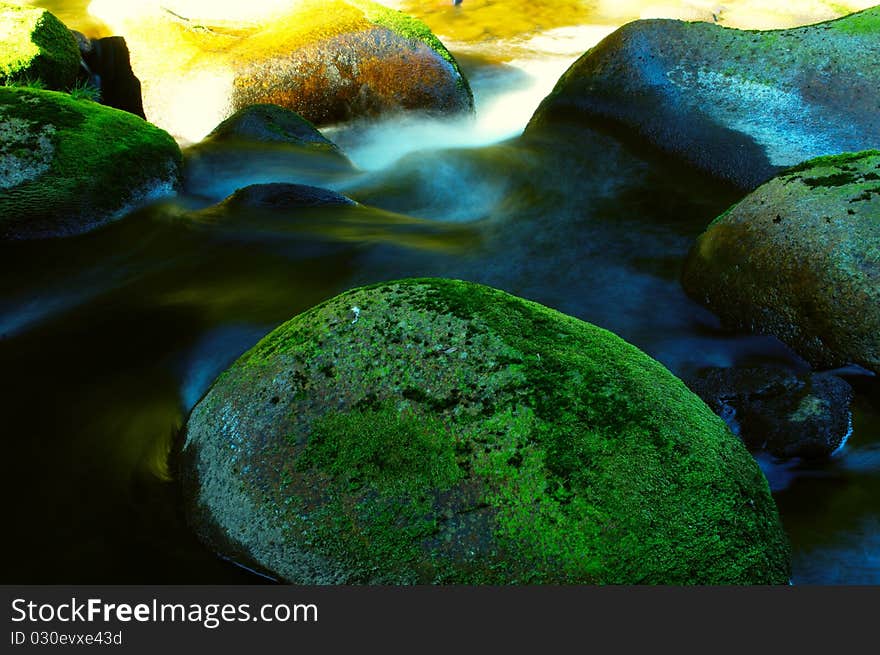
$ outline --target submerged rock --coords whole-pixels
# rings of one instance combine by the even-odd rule
[[[717,416],[665,368],[613,334],[544,307],[480,285],[448,280],[402,280],[349,291],[295,318],[268,335],[217,380],[189,417],[181,463],[190,520],[202,538],[224,554],[296,583],[668,583],[786,583],[789,577],[788,548],[767,483],[753,459]]]
[[[237,112],[218,126],[201,142],[185,150],[184,155],[186,161],[184,185],[189,193],[218,198],[226,197],[237,189],[250,185],[279,182],[327,185],[355,172],[354,167],[336,145],[324,137],[311,123],[294,112],[274,105],[254,105]]]
[[[820,459],[829,457],[841,445],[852,429],[851,403],[853,396],[852,388],[845,380],[828,373],[815,373],[796,375],[780,369],[768,367],[712,369],[705,370],[688,382],[691,389],[701,397],[741,438],[750,450],[768,452],[778,458]]]
[[[446,114],[473,109],[472,93],[454,58],[422,22],[367,0],[321,2],[308,0],[255,20],[222,20],[215,16],[203,16],[205,9],[184,1],[142,4],[121,13],[114,2],[95,2],[92,6],[130,45],[134,70],[143,83],[145,109],[149,119],[184,140],[198,141],[222,119],[249,105],[271,103],[296,111],[317,125],[406,109],[414,109]]]
[[[343,156],[337,146],[321,134],[313,124],[295,112],[273,104],[260,104],[246,107],[222,122],[206,137],[206,141],[234,141],[238,140],[263,143],[279,143],[309,147],[317,151],[330,152]]]
[[[611,122],[702,169],[751,190],[785,168],[813,157],[880,146],[880,73],[875,63],[880,57],[880,8],[875,8],[837,20],[793,29],[762,32],[736,30],[705,23],[687,23],[670,20],[644,20],[626,25],[589,51],[568,70],[536,112],[527,131],[537,131],[550,122],[572,121]]]
[[[0,84],[41,81],[49,89],[68,90],[75,82],[80,63],[80,55],[76,40],[70,30],[50,12],[42,9],[0,2]]]
[[[242,208],[281,210],[295,208],[336,205],[353,206],[357,204],[346,196],[331,190],[305,185],[278,183],[253,185],[238,190],[223,202],[221,206],[229,209]]]
[[[880,150],[814,159],[794,168],[763,185],[717,219],[700,236],[687,259],[682,280],[687,293],[719,315],[727,326],[777,336],[818,368],[831,368],[852,363],[880,373]]]
[[[89,231],[152,199],[173,193],[179,180],[180,150],[168,134],[131,114],[59,92],[0,87],[0,239],[29,239],[72,235]]]

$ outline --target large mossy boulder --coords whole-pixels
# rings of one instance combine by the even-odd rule
[[[349,291],[289,321],[266,337],[217,380],[189,417],[181,461],[189,518],[202,538],[227,556],[296,583],[669,583],[786,583],[789,577],[788,546],[766,481],[750,455],[719,418],[664,367],[613,334],[547,308],[483,286],[451,280],[423,279],[386,283]]]
[[[215,15],[206,15],[204,6],[180,0],[157,5],[146,3],[120,11],[115,2],[95,2],[93,8],[129,43],[133,69],[142,82],[146,117],[182,139],[197,142],[219,122],[245,106],[268,103],[286,107],[319,125],[401,110],[423,110],[444,115],[473,109],[472,93],[454,58],[422,22],[367,0],[300,1],[271,15],[257,15],[254,20],[223,20]]]
[[[683,276],[685,291],[720,316],[727,326],[778,336],[818,368],[854,363],[880,373],[880,150],[861,153],[822,157],[800,165],[766,183],[714,221],[696,243],[687,260]]]
[[[0,88],[0,239],[21,239],[65,236],[87,232],[152,199],[171,194],[179,182],[180,152],[174,140],[166,133],[132,114],[58,92],[17,88]]]
[[[281,182],[297,184],[328,184],[355,173],[353,165],[334,143],[327,139],[308,121],[293,111],[274,105],[252,105],[237,112],[219,125],[202,141],[185,150],[184,155],[186,163],[184,185],[188,192],[218,199],[226,197],[244,186]]]
[[[34,82],[38,80],[48,88],[67,91],[74,83],[80,66],[80,52],[75,38],[70,30],[51,13],[43,9],[0,2],[0,85],[18,82]]]
[[[536,112],[526,132],[534,132],[554,123],[585,121],[622,129],[713,174],[750,191],[788,166],[822,155],[863,150],[880,146],[880,72],[880,7],[840,19],[800,28],[761,32],[730,29],[707,23],[691,23],[669,20],[644,20],[625,25],[588,52],[567,71]]]

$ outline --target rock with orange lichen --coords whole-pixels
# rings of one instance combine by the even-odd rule
[[[367,0],[318,2],[306,0],[277,14],[257,16],[256,20],[224,21],[215,17],[181,13],[197,9],[185,3],[142,4],[130,11],[120,11],[116,4],[104,19],[126,38],[131,51],[133,68],[143,84],[144,106],[149,119],[183,140],[196,141],[208,133],[217,123],[241,108],[266,102],[294,110],[313,123],[321,125],[402,110],[420,110],[440,114],[472,111],[472,93],[454,58],[422,22]]]

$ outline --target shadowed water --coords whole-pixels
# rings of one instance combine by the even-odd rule
[[[616,332],[684,377],[703,367],[779,363],[804,371],[806,365],[774,338],[726,332],[709,312],[683,295],[678,279],[683,259],[698,233],[739,196],[735,191],[648,152],[634,151],[610,136],[569,126],[531,138],[518,137],[523,121],[480,123],[476,120],[439,125],[413,117],[330,131],[359,169],[333,172],[325,183],[360,202],[362,206],[272,210],[213,208],[226,189],[199,185],[187,196],[146,208],[89,235],[54,241],[0,243],[0,366],[6,382],[2,397],[7,495],[4,583],[189,583],[260,582],[254,575],[218,559],[192,536],[180,511],[173,452],[184,418],[220,371],[277,325],[329,297],[356,285],[411,276],[444,276],[480,282],[532,299]],[[880,583],[880,385],[867,376],[849,375],[857,390],[852,437],[830,462],[823,464],[779,463],[760,457],[794,548],[794,583]],[[526,69],[475,57],[463,60],[474,83],[479,109],[531,87]],[[247,153],[252,163],[245,171],[233,157],[226,172],[242,184],[285,170],[275,152]]]

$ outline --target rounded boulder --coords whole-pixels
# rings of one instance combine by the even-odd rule
[[[717,219],[701,234],[686,261],[682,281],[687,293],[717,314],[728,327],[777,336],[817,368],[832,368],[852,363],[880,373],[880,150],[813,159],[791,169],[755,190]]]
[[[542,306],[484,286],[452,280],[413,279],[354,289],[299,315],[270,334],[222,374],[189,416],[180,462],[188,514],[201,539],[226,556],[290,582],[310,584],[519,583],[785,584],[789,577],[788,545],[765,479],[749,453],[709,408],[661,365],[611,333]]]
[[[67,236],[87,232],[106,223],[151,200],[173,194],[179,183],[181,156],[178,146],[168,134],[132,114],[58,92],[18,88],[0,88],[0,239],[28,239]]]

